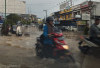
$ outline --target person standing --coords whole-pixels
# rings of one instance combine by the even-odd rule
[[[18,36],[22,36],[22,25],[20,21],[17,22],[16,34]]]

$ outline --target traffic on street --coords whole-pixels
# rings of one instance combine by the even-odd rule
[[[5,1],[0,0],[0,49],[0,68],[100,68],[100,12],[100,1],[98,0],[41,0],[43,1],[37,0],[3,0]]]

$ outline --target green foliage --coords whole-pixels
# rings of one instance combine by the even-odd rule
[[[26,20],[25,19],[21,20],[21,23],[24,24],[28,25],[32,22],[30,20]]]
[[[6,20],[7,22],[8,23],[12,25],[16,24],[18,20],[19,21],[21,18],[19,15],[15,14],[11,14],[6,17],[8,19]]]
[[[32,22],[30,21],[31,20],[27,21],[27,25],[28,25]]]
[[[28,26],[31,22],[31,20],[29,19],[25,19],[20,17],[19,15],[15,14],[11,14],[7,16],[6,19],[7,24],[14,25],[19,21],[21,21],[22,24],[27,24]]]
[[[27,20],[23,19],[21,21],[22,24],[26,24],[27,22]]]

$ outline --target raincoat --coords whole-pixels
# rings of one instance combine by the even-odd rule
[[[44,44],[46,44],[46,45],[53,45],[53,40],[51,38],[48,37],[48,34],[50,34],[50,32],[52,32],[52,30],[50,30],[50,27],[47,26],[46,24],[43,28],[44,41],[43,42]],[[51,28],[52,28],[52,27]]]
[[[22,34],[22,30],[20,25],[19,27],[18,25],[16,33],[18,36],[18,34]]]

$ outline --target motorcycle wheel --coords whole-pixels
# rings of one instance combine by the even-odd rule
[[[43,58],[43,52],[42,47],[38,44],[36,44],[36,49],[35,47],[36,52],[36,56],[41,57],[39,58]]]

